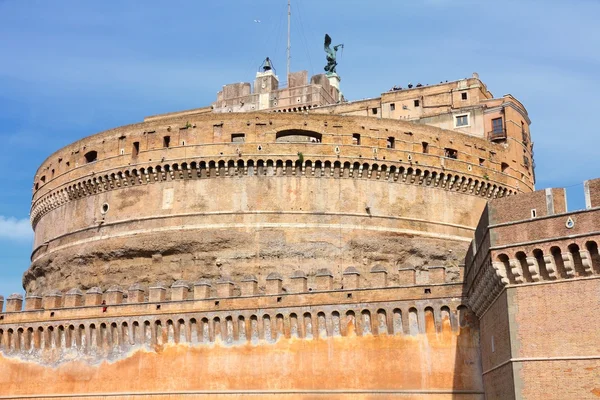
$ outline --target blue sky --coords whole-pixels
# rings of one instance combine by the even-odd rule
[[[50,153],[79,138],[119,125],[141,121],[147,115],[209,105],[223,84],[251,80],[265,56],[272,58],[280,78],[285,76],[286,0],[157,1],[143,0],[0,0],[0,168],[3,172],[0,199],[0,295],[21,290],[21,274],[27,267],[32,243],[28,217],[34,171]],[[328,32],[336,43],[346,44],[337,66],[345,96],[351,100],[377,96],[394,85],[406,86],[408,82],[428,84],[467,77],[477,71],[497,98],[509,92],[524,103],[531,117],[537,169],[537,188],[569,186],[569,209],[584,208],[581,181],[600,176],[600,130],[595,124],[600,86],[600,2],[596,0],[545,1],[381,0],[292,0],[292,69],[320,73],[325,64],[321,41]]]

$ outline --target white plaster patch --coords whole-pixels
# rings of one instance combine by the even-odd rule
[[[173,205],[174,195],[174,189],[172,188],[166,188],[164,189],[163,190],[163,198],[162,209],[171,209]]]

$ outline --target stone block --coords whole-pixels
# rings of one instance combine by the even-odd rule
[[[445,268],[442,266],[430,266],[429,269],[429,283],[434,284],[440,284],[445,283]]]
[[[344,270],[342,278],[343,286],[344,289],[356,289],[360,287],[360,273],[355,267],[351,266]]]
[[[333,290],[333,276],[330,270],[326,269],[319,269],[315,275],[317,290],[322,291]]]
[[[266,294],[278,294],[282,293],[282,284],[283,280],[280,274],[273,272],[268,275],[266,279]]]
[[[167,289],[165,284],[161,283],[157,283],[149,288],[149,301],[152,302],[162,302],[166,300],[166,293]]]
[[[140,303],[144,302],[145,298],[145,290],[144,288],[141,284],[137,283],[129,287],[128,292],[128,303]]]
[[[402,286],[415,285],[416,282],[415,277],[415,269],[413,268],[399,268],[399,285]]]
[[[244,296],[250,296],[257,295],[258,293],[258,281],[255,275],[246,275],[241,281],[241,295]]]
[[[100,305],[102,302],[102,297],[103,293],[101,289],[98,287],[93,287],[88,290],[87,291],[85,295],[85,305],[88,306]]]
[[[42,309],[42,296],[37,295],[33,294],[27,294],[25,300],[25,310],[29,311],[32,310],[38,310]]]
[[[291,292],[296,293],[302,293],[307,292],[308,288],[307,282],[307,278],[306,274],[302,271],[299,270],[294,272],[290,278],[291,280]]]
[[[225,298],[234,296],[233,295],[234,283],[229,276],[223,276],[216,281],[217,289],[217,296],[221,298]]]
[[[118,285],[114,285],[110,287],[109,287],[106,292],[106,303],[112,305],[118,304],[122,304],[123,302],[124,294],[124,290],[120,287]]]
[[[77,288],[73,288],[66,293],[64,297],[64,307],[78,307],[83,306],[83,297],[84,295],[82,291]]]
[[[190,287],[188,283],[182,280],[177,280],[171,287],[171,300],[174,301],[187,300],[190,289]]]
[[[371,286],[379,288],[387,287],[387,276],[388,274],[386,268],[380,265],[377,265],[372,268],[370,272],[371,276]]]
[[[207,280],[203,279],[194,283],[194,299],[198,300],[201,299],[206,299],[211,297],[212,293],[211,294],[212,287],[211,283]]]
[[[23,296],[20,294],[14,293],[9,296],[6,301],[6,312],[17,312],[22,311],[23,301]]]

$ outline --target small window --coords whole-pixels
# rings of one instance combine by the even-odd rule
[[[241,143],[245,142],[245,134],[243,133],[235,133],[231,134],[231,142],[234,143]]]
[[[468,93],[466,92],[462,92],[461,95],[461,99],[463,100],[467,100],[468,98]]]
[[[138,155],[139,153],[139,142],[134,142],[133,145],[132,154],[134,157]]]
[[[485,161],[485,159],[483,158],[479,158],[479,166],[483,166]]]
[[[355,133],[355,134],[352,135],[352,144],[355,145],[360,145],[360,134]]]
[[[395,148],[395,138],[393,137],[388,137],[387,142],[387,148]]]
[[[530,161],[529,163],[529,159],[525,154],[523,157],[523,162],[526,167],[529,167]]]
[[[395,103],[391,103],[390,106],[390,111],[395,111]]]
[[[536,218],[537,216],[537,214],[536,209],[531,209],[531,218]]]
[[[414,107],[419,107],[420,105],[420,100],[416,99],[418,100],[414,100]]]
[[[506,172],[507,168],[508,170],[509,165],[506,163],[502,162],[501,165],[501,172]]]
[[[496,118],[492,119],[492,133],[503,133],[503,120],[500,116],[500,118]]]
[[[445,148],[445,157],[453,159],[457,159],[457,150],[449,148]]]
[[[95,151],[88,151],[84,156],[87,164],[95,161],[97,160],[97,152]]]
[[[377,108],[372,108],[372,114],[375,115],[377,114],[378,110]]]
[[[164,136],[163,139],[163,147],[165,148],[169,148],[170,144],[170,136]]]
[[[463,114],[465,115],[459,115],[455,117],[455,126],[458,127],[468,126],[469,124],[469,118],[468,114]]]
[[[426,142],[422,142],[422,153],[427,154],[428,152],[428,143]]]

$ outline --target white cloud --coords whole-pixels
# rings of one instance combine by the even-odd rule
[[[19,219],[11,217],[0,216],[0,239],[19,240],[28,240],[32,238],[33,232],[30,223],[29,219]]]

